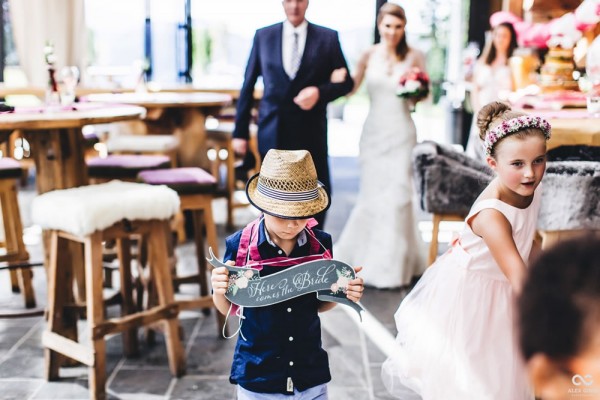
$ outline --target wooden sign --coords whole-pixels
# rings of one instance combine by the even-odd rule
[[[360,317],[361,306],[346,297],[346,289],[349,281],[355,279],[355,273],[353,268],[347,264],[337,260],[325,259],[307,262],[283,269],[279,272],[264,277],[260,277],[260,271],[250,268],[230,266],[223,263],[216,259],[211,249],[209,248],[210,257],[206,260],[216,268],[225,266],[229,271],[229,286],[225,297],[234,304],[244,307],[260,307],[279,303],[308,293],[315,292],[318,300],[335,302],[349,306],[358,312]]]

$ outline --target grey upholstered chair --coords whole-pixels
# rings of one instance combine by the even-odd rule
[[[419,197],[420,209],[433,214],[433,226],[432,239],[429,251],[429,264],[433,263],[437,255],[439,226],[441,221],[463,221],[477,197],[493,177],[493,171],[486,165],[458,151],[447,145],[443,145],[430,141],[426,141],[415,146],[413,153],[413,178]]]
[[[538,222],[538,228],[543,239],[542,246],[546,248],[561,239],[578,234],[582,231],[594,231],[596,235],[600,234],[600,147],[580,146],[562,146],[548,151],[548,161],[543,183],[542,202]]]

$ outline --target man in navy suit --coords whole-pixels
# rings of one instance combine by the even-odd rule
[[[247,150],[254,86],[259,76],[263,77],[264,91],[259,107],[258,126],[258,148],[263,159],[269,149],[297,150],[304,149],[311,153],[319,179],[329,192],[331,189],[328,160],[326,107],[328,103],[350,92],[354,85],[349,73],[342,83],[332,83],[330,78],[334,70],[347,67],[336,31],[310,23],[305,18],[309,0],[282,0],[286,18],[284,22],[257,30],[245,73],[245,78],[237,105],[235,129],[233,135],[233,145],[235,153],[244,154]],[[326,216],[323,212],[316,218],[322,225]]]

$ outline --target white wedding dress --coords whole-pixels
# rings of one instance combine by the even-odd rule
[[[395,95],[400,77],[412,66],[424,66],[423,54],[411,49],[404,61],[390,65],[386,60],[381,47],[375,47],[369,59],[365,76],[370,102],[370,108],[360,140],[360,187],[357,201],[338,241],[334,246],[334,258],[354,266],[364,266],[361,275],[365,284],[379,288],[392,288],[409,284],[414,276],[421,275],[426,266],[424,244],[421,239],[413,209],[413,188],[411,166],[411,152],[416,143],[416,129],[410,114],[408,101]]]

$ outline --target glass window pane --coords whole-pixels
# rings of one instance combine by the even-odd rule
[[[194,82],[212,84],[218,75],[220,81],[231,86],[241,86],[243,74],[256,29],[283,21],[285,17],[280,0],[222,0],[218,2],[202,0],[192,0],[192,13],[194,32]],[[339,31],[341,43],[348,62],[352,65],[357,61],[360,55],[373,41],[373,30],[375,19],[375,0],[311,0],[306,17],[311,22],[329,27]],[[343,10],[344,17],[340,18],[340,10]]]
[[[11,22],[9,5],[8,1],[2,0],[1,5],[3,8],[4,47],[5,56],[5,66],[15,66],[19,65],[19,61],[18,56],[14,42]]]
[[[145,0],[85,0],[85,14],[86,24],[90,32],[90,42],[89,55],[90,65],[101,68],[92,68],[88,77],[90,84],[101,84],[107,81],[117,82],[126,86],[131,86],[135,80],[135,74],[134,65],[144,59],[144,40]]]
[[[183,24],[185,20],[185,0],[151,0],[150,5],[152,37],[152,81],[159,82],[162,84],[172,84],[178,82],[184,82],[178,78],[179,71],[184,71],[185,67],[185,34],[183,29],[178,29],[178,25]]]

